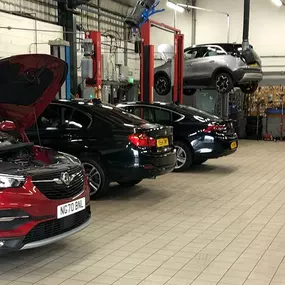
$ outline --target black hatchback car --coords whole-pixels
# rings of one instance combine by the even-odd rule
[[[173,139],[172,128],[146,122],[146,121],[112,105],[80,100],[75,100],[71,101],[59,101],[51,103],[48,107],[38,119],[36,124],[31,128],[26,130],[28,137],[34,142],[59,150],[72,154],[80,159],[84,167],[90,183],[90,190],[92,197],[99,197],[104,195],[108,189],[110,182],[116,182],[125,187],[130,187],[138,183],[143,179],[148,178],[152,178],[173,171],[176,163],[176,151],[173,144]]]
[[[185,171],[193,164],[201,164],[205,162],[209,159],[216,158],[234,153],[238,147],[238,139],[231,121],[224,121],[218,117],[192,107],[173,103],[158,103],[148,104],[137,102],[129,102],[131,103],[118,104],[117,107],[121,108],[150,122],[165,125],[173,126],[174,144],[177,150],[177,162],[175,167],[175,171]]]

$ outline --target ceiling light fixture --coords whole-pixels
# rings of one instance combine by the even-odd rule
[[[284,5],[282,1],[280,0],[271,0],[273,4],[274,4],[279,7],[282,7],[280,6]]]
[[[168,7],[177,11],[178,12],[183,13],[185,9],[177,4],[170,1],[166,1],[168,2],[166,3],[167,7]]]

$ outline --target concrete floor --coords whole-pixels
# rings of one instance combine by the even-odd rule
[[[73,285],[92,284],[137,285],[159,285],[163,284],[174,285],[211,285],[215,284],[224,285],[285,285],[285,143],[243,141],[237,153],[229,157],[211,161],[186,173],[172,173],[154,180],[149,180],[130,190],[123,190],[115,186],[104,200],[92,201],[93,219],[92,225],[82,232],[60,243],[44,248],[17,253],[0,258],[0,285],[8,284],[13,285],[38,284],[55,285],[60,284]]]

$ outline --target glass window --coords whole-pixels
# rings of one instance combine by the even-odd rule
[[[157,122],[156,121],[154,117],[153,109],[148,107],[144,107],[142,111],[143,115],[143,118],[147,121],[153,123]]]
[[[125,106],[127,107],[123,107],[121,108],[127,111],[132,114],[134,114],[134,107],[132,106]]]
[[[144,118],[142,110],[144,109],[141,107],[133,107],[133,114],[139,117]]]
[[[82,112],[75,110],[74,111],[71,118],[68,123],[68,128],[74,128],[79,129],[86,128],[84,129],[88,128],[91,122],[91,118]]]
[[[191,59],[195,59],[197,57],[198,51],[197,49],[189,49],[191,50],[187,50],[184,54],[184,58],[187,60]]]
[[[172,122],[172,113],[169,111],[161,109],[155,108],[154,113],[155,111],[155,119],[157,123],[164,125],[171,124]]]
[[[154,118],[154,114],[153,113],[152,108],[148,107],[139,106],[135,106],[133,107],[133,111],[132,113],[136,116],[142,118],[147,121],[153,123],[155,122]]]
[[[50,104],[47,108],[43,113],[38,119],[38,125],[39,129],[53,128],[57,128],[61,127],[67,123],[68,123],[70,118],[72,114],[73,109],[68,107]]]
[[[93,113],[103,117],[114,123],[124,124],[128,124],[139,125],[144,123],[144,121],[140,118],[131,113],[130,113],[123,109],[118,108],[108,104],[101,104],[97,105],[93,104],[95,105],[88,105],[89,110]]]
[[[225,52],[219,47],[211,46],[207,46],[207,47],[203,56],[204,57],[208,57],[221,55],[225,55],[227,53]]]
[[[176,113],[172,113],[172,118],[173,122],[177,122],[175,121],[182,119],[180,118],[184,117]]]

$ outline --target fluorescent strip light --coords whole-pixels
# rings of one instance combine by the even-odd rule
[[[280,0],[271,0],[273,4],[274,4],[279,7],[281,7],[283,4],[284,3]]]
[[[182,13],[184,12],[184,8],[172,2],[168,1],[167,2],[167,7],[168,7],[177,11],[178,12]]]

